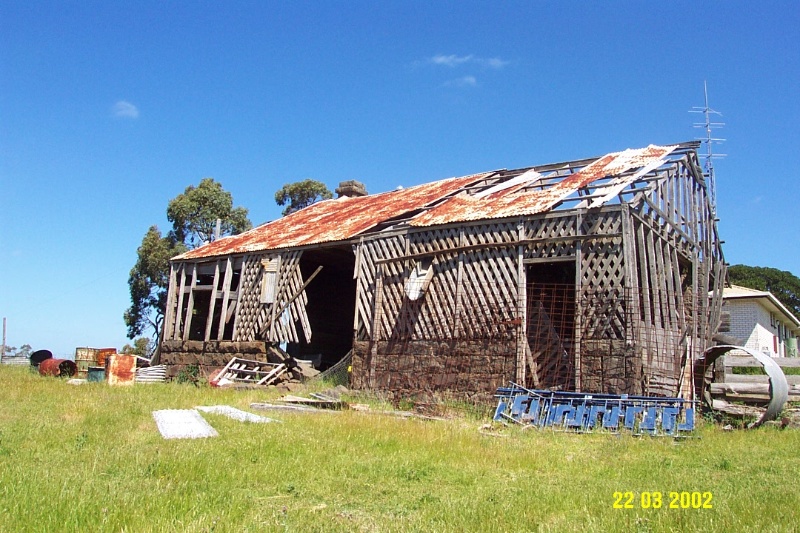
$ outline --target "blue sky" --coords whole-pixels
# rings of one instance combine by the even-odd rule
[[[313,177],[333,188],[342,180],[359,179],[373,192],[492,169],[513,168],[588,157],[629,148],[691,140],[702,133],[691,126],[701,118],[686,111],[703,103],[703,83],[707,80],[711,106],[722,113],[725,158],[717,161],[718,211],[727,262],[774,267],[800,274],[796,240],[797,182],[800,157],[800,7],[797,2],[377,2],[343,1],[292,2],[110,1],[49,2],[0,0],[0,315],[8,318],[8,345],[50,349],[58,356],[71,356],[77,346],[120,347],[127,342],[122,314],[129,305],[127,279],[143,235],[152,223],[167,230],[167,201],[207,176],[220,181],[258,224],[281,216],[273,194],[284,183]]]

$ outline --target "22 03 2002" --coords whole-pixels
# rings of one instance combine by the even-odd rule
[[[709,492],[687,491],[668,491],[665,498],[664,493],[657,491],[646,491],[638,493],[631,491],[614,492],[612,496],[614,501],[612,507],[616,509],[632,509],[636,508],[647,509],[658,509],[662,508],[673,509],[712,509],[713,494]]]

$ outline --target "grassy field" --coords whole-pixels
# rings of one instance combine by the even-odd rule
[[[693,439],[637,438],[629,435],[577,434],[499,427],[487,434],[478,429],[489,419],[469,414],[444,421],[410,420],[352,411],[336,414],[260,413],[283,421],[275,424],[244,424],[219,415],[203,414],[221,435],[213,439],[163,440],[152,418],[152,410],[226,404],[247,410],[251,402],[269,400],[267,392],[222,390],[189,385],[163,384],[111,388],[104,384],[67,385],[63,380],[41,377],[23,368],[0,367],[0,531],[694,531],[792,531],[800,522],[800,432],[769,427],[751,431],[724,431],[711,424],[701,425]],[[670,492],[711,493],[711,508],[670,509]],[[633,509],[614,509],[614,492],[633,492]],[[662,508],[642,508],[643,491],[654,503],[653,492],[662,493]]]

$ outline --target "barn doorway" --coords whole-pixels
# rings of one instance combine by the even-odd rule
[[[561,390],[574,390],[574,357],[576,302],[576,275],[575,258],[562,261],[534,262],[526,265],[526,291],[527,321],[526,325],[528,348],[532,362],[533,384],[538,388]]]
[[[339,361],[351,350],[353,343],[353,329],[356,299],[356,282],[353,278],[355,263],[355,257],[350,245],[303,251],[300,262],[300,268],[304,280],[308,279],[320,265],[324,267],[305,289],[308,300],[306,310],[312,334],[311,342],[289,343],[285,351],[297,359],[312,359],[319,370],[325,370]]]

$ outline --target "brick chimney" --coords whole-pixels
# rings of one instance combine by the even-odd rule
[[[334,191],[338,194],[337,198],[346,197],[359,197],[368,195],[365,185],[359,181],[353,180],[341,181],[339,185]]]

